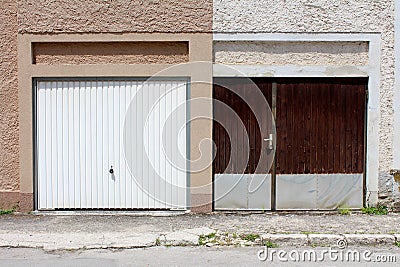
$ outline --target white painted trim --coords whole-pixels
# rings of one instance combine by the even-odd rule
[[[239,71],[234,73],[230,68],[227,68],[220,64],[214,64],[213,69],[213,76],[216,77],[349,77],[347,76],[356,77],[369,77],[370,71],[369,66],[307,66],[285,65],[280,66],[260,65],[227,65]]]
[[[400,104],[399,106],[400,100],[400,1],[395,1],[395,43],[394,47],[395,51],[395,79],[393,107],[394,109],[394,126],[393,147],[393,164],[392,169],[400,169]]]
[[[225,68],[220,66],[214,65],[214,76],[238,76],[237,72],[242,72],[244,75],[261,77],[343,77],[366,76],[370,77],[368,87],[369,97],[367,113],[367,144],[366,167],[366,176],[367,198],[369,205],[376,205],[378,201],[379,158],[379,132],[380,110],[380,69],[381,37],[380,33],[361,34],[355,33],[340,34],[328,33],[270,33],[240,33],[236,34],[228,33],[214,33],[213,38],[214,42],[224,41],[228,42],[241,41],[262,41],[269,42],[273,41],[286,42],[300,41],[309,42],[319,41],[320,42],[369,42],[369,65],[364,67],[356,66],[350,66],[352,71],[338,75],[334,75],[335,71],[337,72],[345,66],[321,66],[295,67],[291,66],[235,65],[226,65]],[[333,74],[325,71],[332,67]],[[400,126],[398,129],[400,137]],[[228,69],[232,70],[231,75]]]
[[[281,42],[294,42],[292,41],[311,42],[313,41],[318,42],[368,42],[375,41],[378,36],[379,38],[379,33],[364,34],[350,33],[345,34],[327,33],[213,33],[213,41],[258,41]]]

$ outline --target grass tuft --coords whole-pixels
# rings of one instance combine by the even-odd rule
[[[16,208],[8,209],[4,210],[0,208],[0,215],[2,215],[11,214],[15,212]]]
[[[268,248],[278,248],[278,245],[270,241],[266,241],[264,245]]]
[[[342,208],[338,208],[338,213],[341,215],[350,215],[351,213],[350,209],[345,207],[340,207]]]
[[[254,242],[256,239],[260,238],[260,235],[258,234],[248,234],[246,235],[242,235],[241,238],[243,240]]]
[[[362,212],[363,214],[374,215],[387,215],[388,213],[388,209],[387,207],[382,205],[379,205],[375,207],[364,207],[362,208]]]

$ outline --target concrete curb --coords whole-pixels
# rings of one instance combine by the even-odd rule
[[[293,246],[298,247],[298,246],[329,247],[337,247],[344,248],[354,246],[395,246],[396,242],[400,242],[400,235],[382,234],[283,234],[285,235],[277,234],[267,234],[262,236],[262,240],[265,242],[269,241],[279,246]]]
[[[232,233],[228,236],[210,228],[196,228],[162,234],[154,233],[131,233],[127,232],[105,233],[86,233],[82,232],[68,233],[0,233],[0,247],[8,247],[41,248],[47,250],[68,250],[91,249],[118,249],[141,248],[157,246],[197,246],[201,245],[212,246],[263,246],[266,242],[279,247],[303,247],[307,246],[316,247],[336,247],[343,248],[355,246],[371,246],[388,247],[395,246],[396,242],[400,242],[400,234],[261,234],[252,241],[246,240],[245,235],[239,235],[232,239]],[[199,243],[201,238],[211,238],[205,243]]]

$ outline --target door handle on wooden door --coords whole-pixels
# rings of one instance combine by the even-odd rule
[[[268,149],[273,150],[273,134],[271,134],[270,133],[269,138],[264,138],[263,140],[267,142],[269,142],[268,147]]]

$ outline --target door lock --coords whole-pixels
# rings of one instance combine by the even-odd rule
[[[262,139],[266,142],[270,142],[268,144],[268,149],[273,150],[274,146],[273,148],[273,134],[271,134],[270,133],[269,138],[266,138]]]
[[[112,165],[109,171],[110,174],[113,174],[114,172]]]

